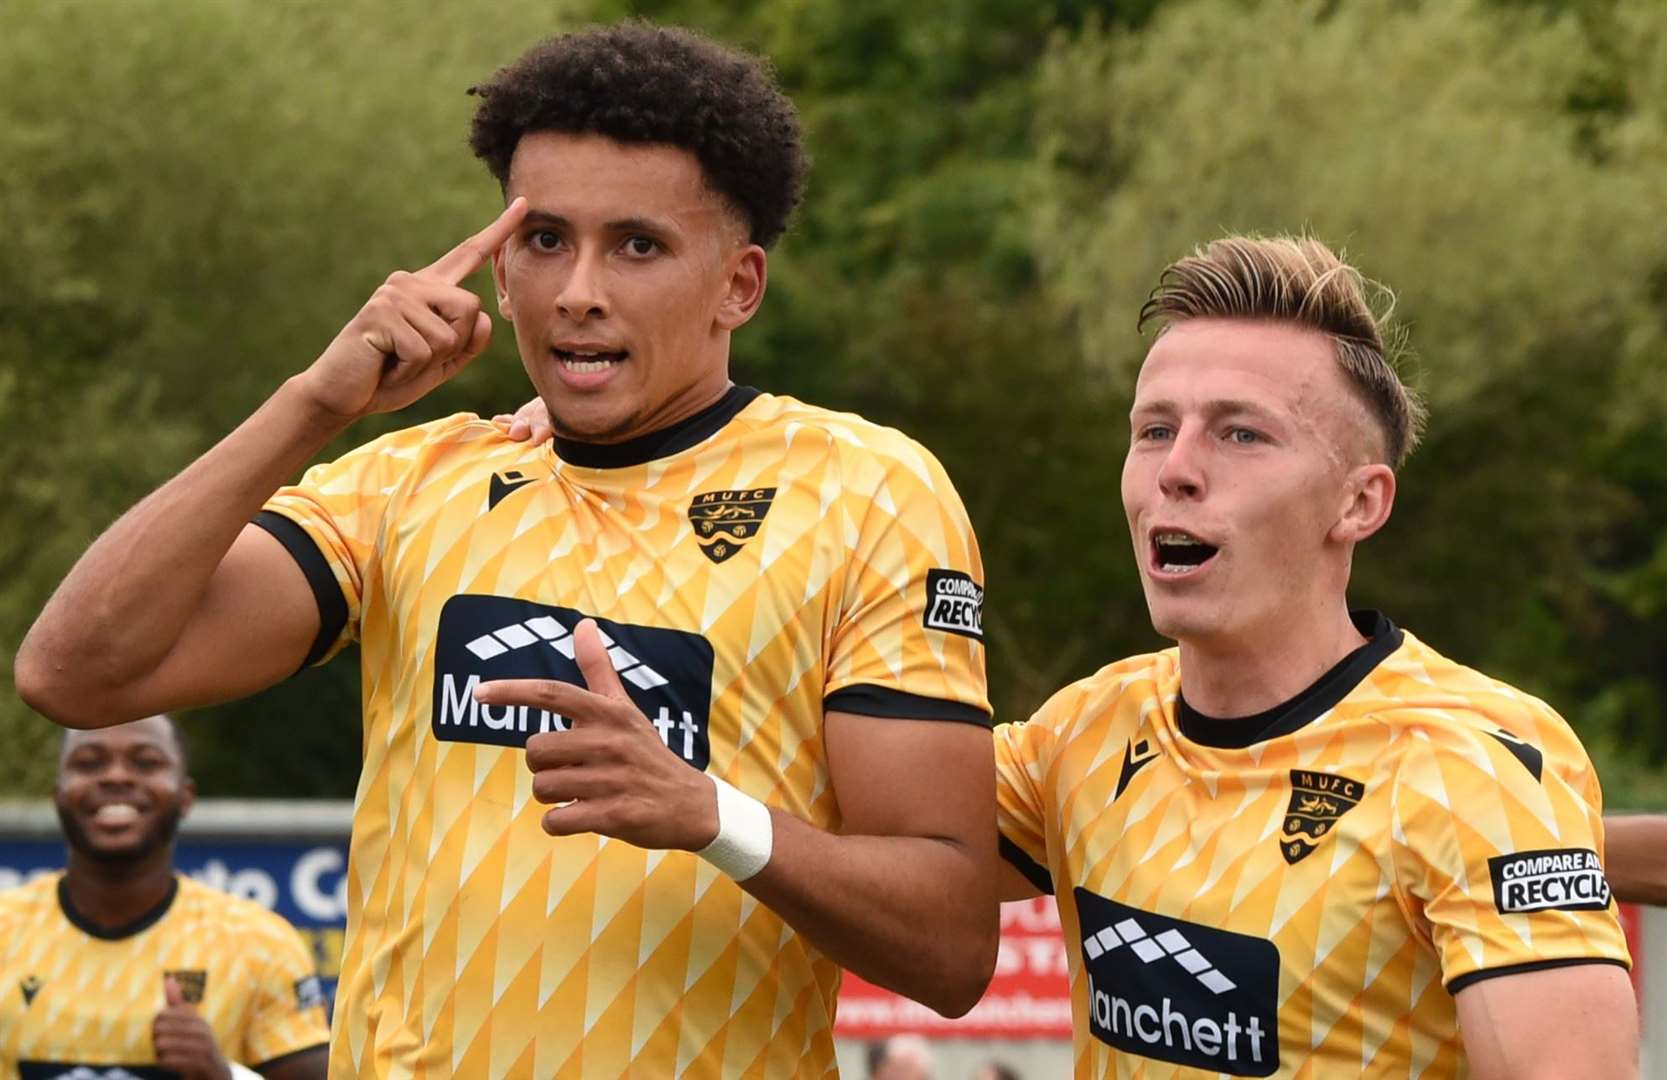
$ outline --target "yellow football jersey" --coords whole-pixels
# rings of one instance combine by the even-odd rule
[[[134,925],[107,932],[87,922],[72,908],[56,873],[0,894],[0,1080],[58,1080],[63,1077],[173,1077],[157,1067],[150,1031],[156,1015],[165,1007],[164,978],[170,974],[210,1026],[223,1056],[255,1067],[328,1042],[323,996],[308,947],[285,920],[256,903],[222,893],[182,875],[164,902]]]
[[[1602,849],[1600,793],[1590,762],[1567,724],[1542,702],[1443,657],[1373,612],[1355,616],[1368,642],[1296,699],[1257,717],[1222,722],[1197,714],[1183,702],[1177,649],[1121,661],[1059,692],[1028,722],[997,728],[998,798],[1003,853],[1041,888],[1057,893],[1071,967],[1076,1075],[1083,1077],[1333,1076],[1459,1076],[1466,1072],[1452,994],[1480,978],[1567,964],[1630,961],[1597,855]]]
[[[823,828],[840,827],[821,735],[824,710],[988,724],[981,631],[982,569],[963,507],[935,459],[900,433],[783,398],[734,387],[721,402],[676,427],[616,446],[515,444],[489,423],[465,414],[390,435],[312,471],[272,499],[259,521],[287,544],[313,582],[325,620],[314,658],[359,638],[364,688],[364,767],[357,793],[349,872],[349,921],[338,999],[331,1074],[350,1077],[802,1076],[832,1073],[837,967],[721,873],[689,853],[648,851],[592,835],[556,839],[544,834],[521,749],[530,735],[566,722],[537,710],[477,706],[470,690],[481,680],[530,676],[580,682],[570,634],[580,617],[596,617],[624,686],[673,752],[755,797]]]

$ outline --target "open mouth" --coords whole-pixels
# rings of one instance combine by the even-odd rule
[[[97,809],[93,816],[93,821],[101,826],[117,827],[135,822],[141,817],[138,807],[131,804],[117,802],[104,804]]]
[[[604,371],[614,364],[622,363],[629,355],[627,351],[578,350],[566,350],[557,347],[553,351],[558,361],[565,369],[578,374],[588,374]]]
[[[1163,573],[1181,575],[1196,572],[1219,552],[1219,548],[1184,532],[1168,530],[1152,535],[1152,564]]]

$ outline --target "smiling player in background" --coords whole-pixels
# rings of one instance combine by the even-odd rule
[[[179,1076],[189,1080],[226,1080],[235,1062],[249,1065],[269,1080],[320,1080],[326,1073],[328,1035],[323,996],[306,943],[282,918],[251,901],[221,893],[174,871],[173,843],[180,820],[190,809],[195,794],[178,731],[168,717],[157,716],[96,731],[65,733],[54,799],[68,849],[66,870],[0,894],[0,1041],[0,1080],[46,1080],[123,1070],[134,1077]]]

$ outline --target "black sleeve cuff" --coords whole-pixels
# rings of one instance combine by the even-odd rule
[[[959,702],[921,696],[871,684],[856,684],[835,691],[824,698],[824,712],[835,711],[880,718],[932,720],[967,723],[987,728],[991,727],[991,714],[982,709]]]
[[[998,835],[998,847],[1001,855],[1044,895],[1055,895],[1054,884],[1050,873],[1032,859],[1016,844],[1005,835]]]
[[[1454,994],[1471,985],[1492,978],[1549,969],[1590,964],[1612,964],[1629,971],[1629,965],[1617,958],[1589,956],[1537,961],[1480,970],[1458,976],[1445,984],[1449,993]]]
[[[302,570],[313,593],[320,617],[318,634],[300,670],[316,664],[341,635],[347,620],[347,604],[334,573],[312,537],[293,520],[271,510],[261,510],[251,523],[268,532],[282,544]]]

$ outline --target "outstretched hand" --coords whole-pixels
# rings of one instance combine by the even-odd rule
[[[595,621],[584,619],[575,629],[576,658],[585,682],[583,687],[555,680],[523,679],[496,680],[480,684],[474,695],[482,704],[532,706],[564,717],[571,729],[534,734],[526,743],[526,761],[534,775],[532,793],[537,800],[553,807],[542,816],[545,831],[556,836],[590,832],[616,838],[647,849],[701,850],[713,840],[719,829],[714,781],[676,756],[626,693],[604,647]]]
[[[165,1007],[153,1018],[152,1035],[157,1064],[178,1074],[185,1080],[230,1080],[230,1070],[216,1043],[212,1029],[207,1022],[187,1000],[174,978],[164,976]]]
[[[454,375],[486,349],[491,339],[491,319],[481,308],[480,298],[461,285],[513,235],[527,212],[526,199],[516,198],[490,225],[462,242],[428,266],[415,272],[396,271],[381,285],[308,370],[299,377],[316,404],[327,413],[348,420],[408,406]]]

